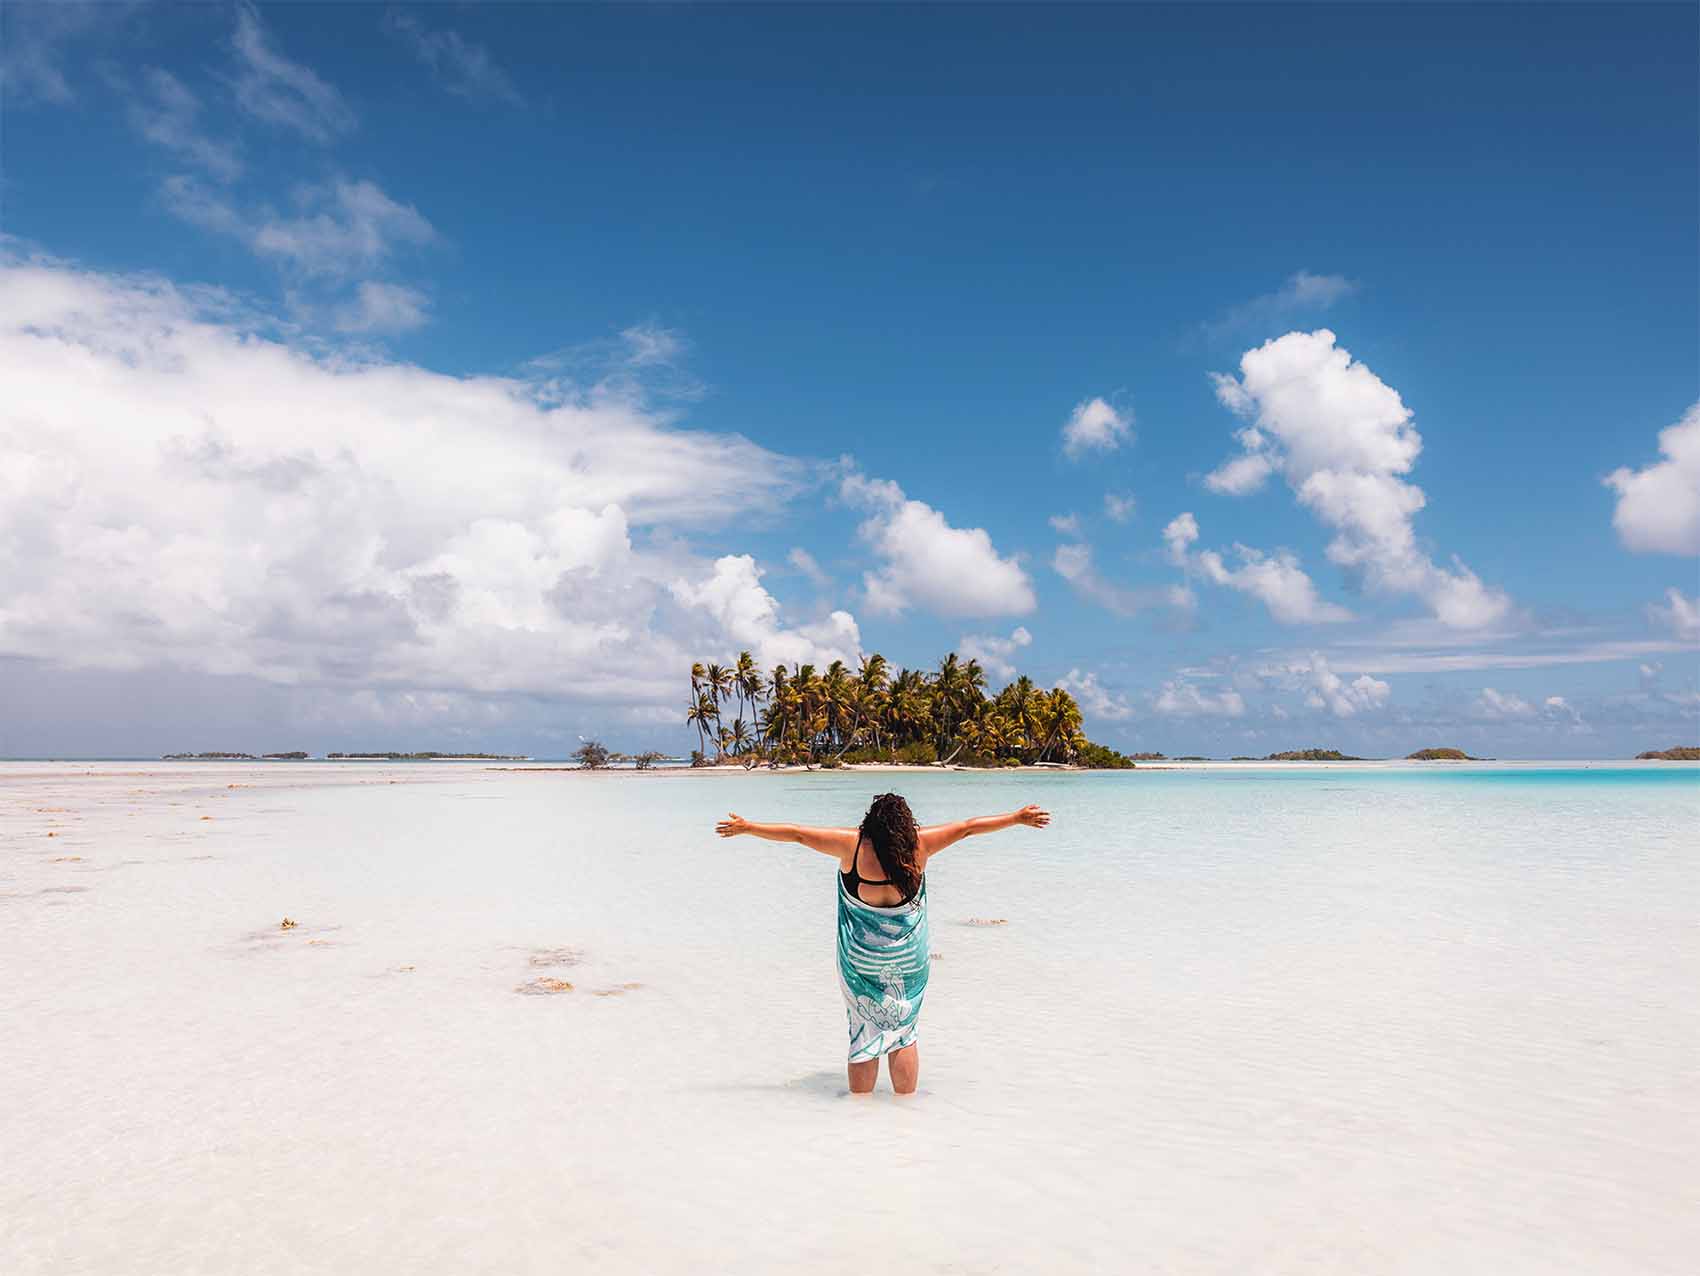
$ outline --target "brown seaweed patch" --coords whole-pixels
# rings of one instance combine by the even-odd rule
[[[574,985],[568,981],[551,977],[539,977],[515,987],[514,992],[524,995],[553,995],[573,991]]]
[[[971,917],[962,924],[973,926],[1000,926],[1008,924],[1008,919],[1002,918],[987,918]]]
[[[63,855],[50,858],[49,863],[62,863],[83,862],[83,857],[78,855]]]
[[[528,957],[528,965],[535,968],[565,967],[579,964],[583,958],[582,950],[571,947],[556,947],[533,950]]]
[[[593,996],[604,997],[623,996],[626,992],[642,988],[643,984],[636,982],[629,982],[610,988],[593,990]]]
[[[304,939],[309,943],[313,941],[309,938],[331,934],[343,928],[339,926],[329,926],[309,927],[287,916],[283,921],[260,930],[248,932],[241,937],[249,951],[278,951],[284,946],[296,946]]]

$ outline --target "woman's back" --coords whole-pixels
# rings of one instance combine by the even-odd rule
[[[866,839],[860,839],[848,859],[848,870],[841,864],[841,878],[847,891],[861,902],[878,907],[896,907],[908,902],[914,895],[906,895],[900,887],[891,881],[872,846]]]

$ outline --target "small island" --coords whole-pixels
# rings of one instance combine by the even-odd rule
[[[288,751],[276,753],[267,753],[261,756],[268,760],[286,760],[295,761],[308,759],[311,755],[306,751]]]
[[[1700,762],[1700,747],[1688,746],[1675,746],[1667,749],[1646,751],[1638,754],[1636,760],[1646,760]]]
[[[1408,755],[1406,760],[1425,761],[1481,761],[1486,759],[1476,758],[1460,749],[1452,747],[1436,747],[1420,749]]]
[[[684,721],[699,734],[693,766],[835,767],[860,763],[987,768],[1034,766],[1133,770],[1136,761],[1083,735],[1081,708],[1065,686],[1045,689],[1023,674],[991,693],[984,667],[975,659],[962,660],[952,651],[932,670],[894,667],[879,653],[864,654],[854,670],[838,659],[820,669],[810,663],[762,669],[748,650],[726,663],[693,663]]]
[[[186,761],[258,760],[255,754],[241,752],[191,752],[175,753],[163,755],[163,760]]]
[[[379,752],[332,752],[325,755],[328,760],[343,761],[531,761],[529,755],[507,755],[484,753],[445,753],[434,751],[408,752],[383,751]]]
[[[1273,753],[1260,760],[1268,761],[1299,762],[1351,762],[1362,761],[1366,759],[1344,754],[1334,749],[1307,748],[1307,749]]]

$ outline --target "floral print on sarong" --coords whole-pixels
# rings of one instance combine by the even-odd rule
[[[851,896],[840,878],[838,886],[838,960],[841,988],[845,1000],[851,1062],[873,1059],[915,1043],[918,1019],[929,975],[930,958],[924,877],[913,901],[894,907],[873,906]]]

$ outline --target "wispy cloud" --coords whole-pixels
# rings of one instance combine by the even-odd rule
[[[434,228],[415,208],[392,199],[373,181],[337,179],[323,185],[305,185],[296,190],[297,213],[287,216],[269,208],[242,209],[222,193],[209,191],[193,179],[180,175],[167,179],[161,190],[169,209],[191,224],[239,239],[255,252],[309,276],[346,278],[374,269],[391,257],[398,247],[427,245],[437,238]]]
[[[806,549],[799,546],[790,549],[787,555],[787,563],[806,578],[818,589],[825,589],[831,585],[831,579],[818,562]]]
[[[354,129],[357,119],[340,92],[305,65],[293,61],[276,50],[254,4],[244,0],[237,5],[233,42],[237,63],[233,86],[238,106],[257,119],[295,131],[315,142],[325,143]]]
[[[1434,673],[1524,669],[1640,660],[1667,653],[1696,651],[1694,642],[1659,640],[1597,641],[1570,647],[1507,649],[1449,650],[1357,650],[1341,647],[1330,656],[1335,666],[1343,672],[1392,673]]]
[[[1207,339],[1221,339],[1257,325],[1286,322],[1298,315],[1321,313],[1360,290],[1357,282],[1338,274],[1316,274],[1304,269],[1292,274],[1278,289],[1231,307],[1216,318],[1200,325]]]
[[[400,10],[391,10],[385,17],[385,29],[406,45],[424,65],[428,66],[447,91],[472,101],[485,100],[498,101],[517,106],[522,104],[522,98],[509,75],[497,64],[487,48],[467,40],[452,29],[430,30],[411,14]]]
[[[234,143],[213,138],[202,131],[200,124],[201,102],[176,76],[165,70],[150,67],[144,70],[140,89],[132,95],[127,109],[131,124],[142,137],[226,182],[236,180],[243,168]]]
[[[375,281],[363,281],[359,286],[353,301],[337,309],[334,322],[339,331],[354,333],[399,333],[414,330],[429,322],[430,299],[422,291],[402,285]]]
[[[0,95],[21,102],[37,102],[62,105],[74,101],[76,93],[61,61],[66,46],[86,37],[95,36],[135,6],[133,0],[112,4],[81,3],[74,0],[59,0],[53,3],[15,3],[7,5],[0,19]]]
[[[1117,584],[1103,577],[1093,564],[1091,547],[1083,542],[1058,546],[1053,555],[1052,568],[1082,597],[1119,616],[1131,616],[1155,607],[1164,606],[1189,613],[1195,603],[1191,592],[1183,587],[1176,586],[1136,589]]]
[[[523,372],[541,381],[569,389],[583,387],[602,397],[635,401],[663,399],[690,401],[704,396],[708,387],[686,366],[692,343],[685,333],[650,320],[627,326],[611,336],[578,343],[532,357],[523,363]]]

